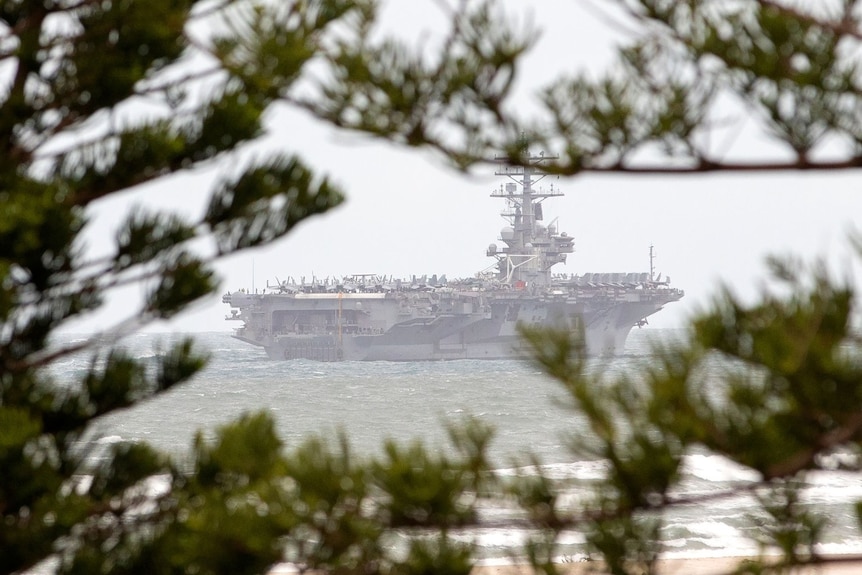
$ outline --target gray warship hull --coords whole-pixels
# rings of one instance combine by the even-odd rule
[[[568,292],[538,296],[524,293],[476,291],[360,293],[260,294],[235,293],[224,296],[225,302],[243,312],[232,317],[245,323],[234,335],[238,339],[263,348],[271,359],[307,359],[321,361],[363,361],[368,360],[413,361],[458,359],[503,359],[528,357],[528,347],[519,335],[519,325],[551,327],[582,334],[587,355],[609,355],[621,352],[631,329],[682,295],[675,289],[645,289],[640,285],[572,286]]]
[[[529,356],[528,344],[520,337],[519,326],[542,327],[566,330],[579,337],[588,355],[607,355],[621,352],[631,328],[645,324],[646,318],[685,295],[653,270],[653,250],[650,246],[650,272],[635,273],[598,273],[552,275],[551,268],[566,261],[566,256],[574,251],[573,238],[557,230],[556,219],[543,226],[542,201],[563,194],[555,189],[541,190],[535,185],[545,177],[540,166],[552,156],[528,156],[525,164],[513,165],[502,159],[499,174],[510,181],[490,196],[505,200],[507,207],[501,214],[509,225],[503,228],[499,238],[505,246],[490,245],[485,254],[497,260],[493,266],[471,278],[448,281],[445,276],[404,280],[367,274],[332,278],[279,282],[258,294],[242,290],[225,294],[222,301],[232,307],[228,320],[243,322],[233,337],[263,348],[271,360],[361,361],[372,360],[407,361],[520,358]]]

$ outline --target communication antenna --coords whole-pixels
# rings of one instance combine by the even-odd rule
[[[654,246],[655,245],[651,244],[649,250],[649,256],[650,270],[649,274],[650,282],[654,282],[654,263],[655,255]]]

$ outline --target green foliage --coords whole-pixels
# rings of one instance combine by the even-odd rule
[[[183,466],[144,444],[121,444],[101,451],[95,435],[100,420],[190,380],[206,362],[187,340],[146,361],[128,356],[118,345],[122,335],[151,321],[172,317],[218,287],[209,260],[194,249],[207,241],[218,257],[275,241],[305,220],[343,202],[343,192],[292,153],[247,154],[265,132],[265,114],[279,104],[302,109],[318,120],[404,145],[430,147],[462,169],[501,150],[517,162],[529,143],[542,142],[565,153],[554,171],[681,171],[859,167],[862,136],[855,0],[811,13],[767,0],[733,1],[618,0],[643,33],[621,51],[619,65],[597,81],[563,78],[543,93],[550,123],[525,129],[506,113],[506,99],[533,31],[512,32],[492,2],[462,2],[439,49],[412,48],[376,32],[377,3],[370,0],[312,0],[295,2],[126,0],[68,2],[13,0],[0,4],[0,359],[0,573],[22,573],[53,557],[62,573],[263,573],[281,561],[325,573],[468,573],[474,552],[459,530],[476,525],[483,505],[512,505],[532,535],[523,552],[537,571],[554,574],[560,533],[580,529],[596,569],[611,573],[654,573],[663,549],[664,516],[677,505],[704,504],[742,492],[751,496],[754,540],[780,558],[741,564],[739,572],[762,573],[825,561],[816,552],[830,519],[804,500],[810,473],[830,471],[835,454],[856,474],[862,452],[862,369],[852,321],[857,293],[817,268],[800,271],[797,263],[772,262],[779,289],[751,305],[722,292],[709,310],[693,321],[686,341],[657,348],[649,364],[624,379],[609,380],[583,357],[577,333],[524,331],[539,365],[563,385],[569,406],[588,422],[589,431],[569,438],[573,456],[605,461],[607,473],[570,506],[535,459],[528,459],[539,474],[504,481],[488,469],[489,430],[473,423],[451,429],[452,457],[423,446],[388,443],[381,457],[361,462],[343,439],[334,449],[317,438],[293,447],[283,445],[266,414],[247,415],[219,430],[214,442],[195,438],[191,461]],[[200,168],[218,171],[204,215],[195,221],[166,211],[138,211],[122,220],[106,256],[86,260],[83,242],[88,207],[136,187]],[[793,152],[794,161],[748,165],[725,161],[706,147],[719,103],[742,102],[766,133]],[[683,500],[677,495],[687,455],[719,454],[757,473],[757,478],[724,492]],[[114,288],[142,285],[143,301],[107,330],[81,343],[63,345],[56,331],[99,309]],[[73,354],[86,354],[91,366],[75,380],[55,381],[49,366]],[[831,162],[817,159],[825,141],[837,142],[845,157]],[[636,163],[657,150],[669,163],[653,166]]]
[[[753,0],[720,3],[708,1],[615,0],[625,17],[620,20],[640,31],[620,52],[620,61],[596,82],[583,77],[561,78],[545,90],[543,101],[552,121],[543,140],[553,149],[561,151],[564,158],[556,168],[561,173],[616,171],[672,173],[692,173],[716,170],[765,170],[807,168],[848,168],[862,165],[859,147],[862,125],[858,111],[862,89],[856,52],[859,48],[858,1],[800,3]],[[737,130],[743,121],[776,145],[775,160],[744,162],[725,157],[725,151],[709,146],[726,130]],[[728,122],[728,103],[740,105],[734,109],[741,122]],[[838,154],[825,161],[820,154],[828,146]]]
[[[475,522],[474,511],[467,501],[461,500],[471,480],[470,474],[465,474],[444,456],[431,456],[421,444],[415,444],[405,449],[390,441],[385,444],[386,460],[374,469],[375,482],[388,497],[381,504],[391,523],[397,526],[438,526],[443,529]]]
[[[117,502],[101,518],[97,527],[64,555],[63,572],[78,573],[105,569],[111,572],[135,572],[264,573],[275,564],[286,559],[304,569],[339,572],[367,569],[391,573],[467,573],[472,567],[471,548],[444,535],[411,537],[401,552],[392,543],[394,535],[404,533],[403,522],[391,512],[396,508],[423,509],[428,519],[423,525],[434,527],[433,517],[445,517],[446,510],[463,504],[464,492],[457,489],[433,500],[403,489],[387,491],[406,466],[435,457],[419,445],[407,453],[389,453],[379,461],[359,461],[350,456],[344,440],[336,450],[316,438],[289,450],[277,438],[269,415],[247,415],[219,430],[215,440],[207,443],[199,436],[195,442],[193,469],[188,474],[160,466],[160,460],[142,446],[121,446],[112,461],[123,467],[109,475],[96,474],[89,492],[101,494],[120,484],[124,490],[113,494],[115,499],[130,496],[124,473],[140,470],[145,478],[161,472],[154,482],[141,484],[122,517]],[[450,474],[464,476],[472,464],[468,458],[446,462]],[[101,539],[109,536],[110,546]]]
[[[778,551],[780,557],[746,564],[742,573],[766,572],[824,561],[817,550],[832,519],[804,500],[811,473],[834,469],[829,459],[840,454],[848,471],[862,474],[862,365],[859,361],[859,341],[851,322],[857,295],[852,285],[832,280],[821,265],[806,267],[796,261],[773,260],[773,290],[764,292],[757,303],[742,303],[728,291],[721,293],[710,308],[692,320],[686,341],[655,346],[649,362],[631,376],[609,380],[581,358],[578,340],[567,333],[524,330],[539,363],[566,387],[571,409],[586,416],[592,433],[574,435],[570,441],[575,456],[607,462],[607,470],[583,505],[571,512],[560,507],[548,482],[534,479],[534,486],[520,494],[523,504],[544,510],[545,524],[555,535],[567,528],[583,529],[587,538],[586,552],[600,556],[608,573],[652,573],[662,549],[662,520],[676,505],[687,506],[751,494],[756,504],[751,513],[752,537],[767,555]],[[678,494],[686,455],[715,453],[755,471],[757,478],[701,497],[681,498]]]
[[[248,417],[225,430],[215,446],[197,439],[193,474],[181,473],[173,462],[144,445],[123,445],[98,453],[94,433],[101,418],[163,393],[196,375],[207,361],[189,341],[180,342],[148,360],[133,358],[115,346],[123,335],[150,322],[170,318],[218,288],[210,257],[199,254],[200,245],[215,245],[215,258],[274,241],[305,220],[343,202],[343,192],[292,153],[247,153],[266,132],[263,118],[275,105],[295,106],[320,119],[413,146],[432,147],[458,166],[466,166],[504,146],[504,139],[485,137],[484,128],[464,119],[497,116],[510,83],[518,57],[527,46],[484,6],[465,5],[454,17],[448,46],[427,62],[413,50],[376,32],[376,3],[363,0],[317,0],[296,2],[132,0],[69,2],[14,0],[0,5],[0,83],[0,517],[0,573],[25,571],[53,555],[66,573],[264,572],[294,548],[297,561],[327,569],[352,569],[382,561],[381,533],[388,527],[378,515],[362,516],[373,484],[369,469],[313,445],[286,457],[267,417]],[[161,210],[136,209],[124,216],[105,255],[89,260],[81,237],[88,225],[88,207],[141,185],[202,168],[220,172],[210,186],[206,213],[196,220]],[[63,345],[56,331],[98,309],[114,289],[138,285],[143,299],[104,331],[83,342]],[[469,471],[443,461],[441,470],[460,478],[430,499],[402,492],[390,504],[409,508],[402,498],[415,496],[430,518],[450,517],[458,490],[473,485],[484,447],[476,447]],[[467,564],[461,548],[442,539],[437,546],[416,546],[408,570],[422,569],[438,549],[434,565]],[[73,353],[91,357],[91,365],[76,380],[54,381],[50,364]],[[410,451],[374,468],[381,486],[393,483],[388,469],[402,469]],[[463,139],[455,144],[444,131],[462,126]],[[388,98],[352,98],[382,89]]]
[[[272,159],[271,164],[259,166],[242,174],[238,179],[231,181],[222,181],[214,192],[204,220],[213,231],[217,245],[222,254],[270,242],[285,234],[298,223],[307,217],[324,212],[342,201],[340,193],[325,178],[321,183],[314,182],[312,172],[297,160],[279,157]]]

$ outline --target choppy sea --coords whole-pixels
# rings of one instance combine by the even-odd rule
[[[270,362],[262,350],[231,338],[229,332],[192,334],[200,348],[212,354],[208,367],[191,381],[155,399],[100,422],[96,441],[104,443],[142,440],[182,458],[187,454],[197,430],[208,436],[243,412],[265,410],[274,416],[280,435],[289,446],[313,434],[331,438],[344,431],[356,453],[375,455],[386,437],[405,442],[418,439],[438,449],[448,449],[446,424],[470,416],[492,425],[496,431],[491,454],[496,467],[504,474],[529,473],[515,463],[526,453],[535,453],[545,465],[544,472],[571,486],[565,496],[576,501],[581,483],[599,479],[603,462],[576,460],[567,448],[567,438],[587,431],[582,419],[561,405],[565,390],[539,369],[526,361],[364,362],[321,363],[302,360]],[[758,549],[748,536],[753,531],[752,502],[743,498],[678,509],[669,516],[664,534],[669,556],[690,557],[734,556],[753,553]],[[853,503],[862,499],[862,475],[837,472],[815,476],[805,500],[828,515],[831,521],[823,553],[862,553],[862,538],[855,526]],[[754,477],[750,472],[718,456],[704,453],[688,456],[680,496],[708,493]],[[675,337],[673,330],[645,329],[633,330],[624,353],[616,358],[596,360],[596,367],[612,374],[634,369],[650,360],[650,339]],[[491,527],[466,534],[478,541],[480,558],[490,562],[508,557],[512,547],[524,541],[526,534],[514,528]],[[123,342],[138,358],[154,355],[166,341],[186,334],[136,334]],[[561,540],[560,555],[565,560],[583,557],[582,536],[574,531]],[[58,378],[81,373],[89,366],[89,357],[68,358],[54,366]],[[488,516],[498,520],[502,515],[489,510]],[[67,335],[71,341],[83,336]]]

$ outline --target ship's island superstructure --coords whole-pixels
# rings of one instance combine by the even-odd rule
[[[552,274],[552,269],[574,251],[574,238],[557,229],[557,219],[543,226],[543,201],[563,194],[558,189],[541,190],[536,186],[545,176],[540,166],[554,156],[529,156],[522,167],[500,159],[497,173],[507,181],[490,196],[505,200],[507,208],[501,213],[509,224],[501,230],[502,247],[491,243],[486,254],[497,262],[470,279],[447,280],[446,275],[397,280],[390,277],[364,274],[332,279],[305,281],[286,280],[255,294],[241,290],[223,295],[223,301],[232,307],[228,320],[243,322],[233,337],[263,348],[271,359],[422,361],[450,359],[497,359],[527,357],[529,348],[519,335],[519,324],[569,329],[583,335],[588,355],[607,355],[621,352],[631,328],[645,324],[646,318],[684,296],[684,291],[670,287],[670,278],[655,277],[650,246],[650,272],[618,273]]]

